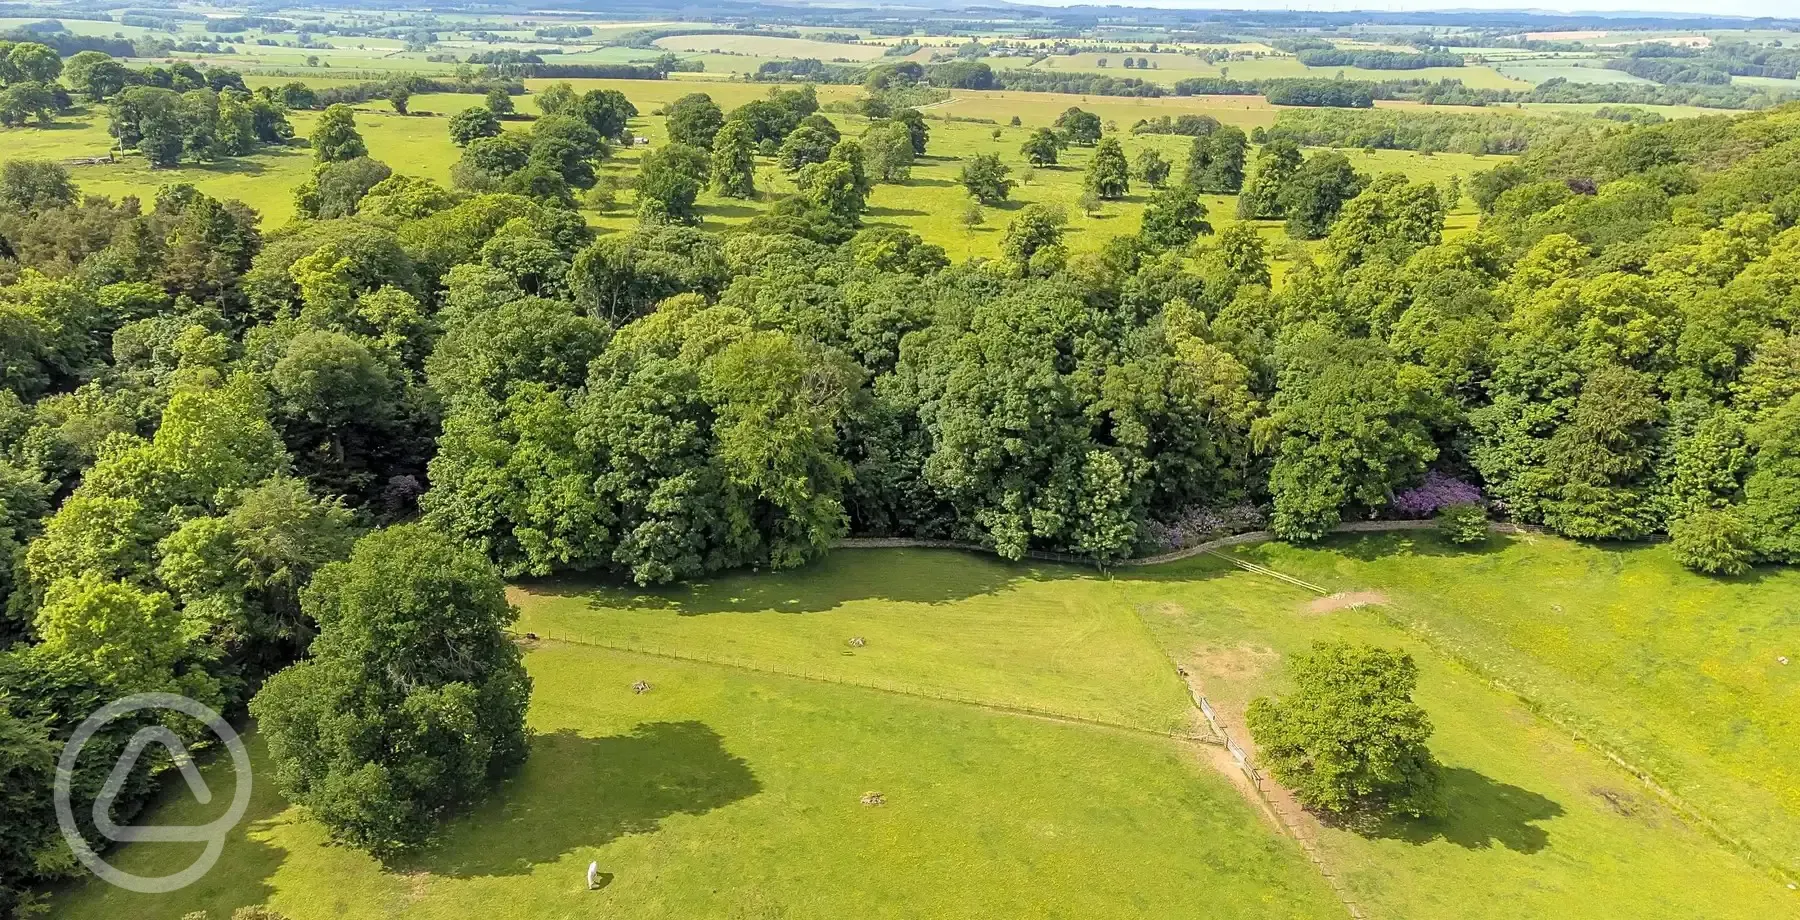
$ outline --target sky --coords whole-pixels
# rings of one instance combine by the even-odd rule
[[[1081,2],[1097,3],[1114,2],[1134,6],[1193,9],[1278,9],[1348,11],[1354,10],[1405,11],[1421,10],[1440,11],[1485,9],[1557,12],[1636,12],[1739,16],[1779,16],[1800,18],[1800,4],[1792,0],[1568,0],[1557,2],[1522,4],[1517,0],[1455,0],[1446,3],[1433,0],[1216,0],[1036,0],[1030,1],[1048,5],[1075,5]]]

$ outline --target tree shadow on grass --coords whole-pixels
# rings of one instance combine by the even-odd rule
[[[871,207],[866,213],[871,216],[879,218],[908,217],[915,217],[926,216],[927,212],[915,209],[884,207]]]
[[[763,212],[763,209],[745,205],[719,203],[702,206],[701,210],[706,217],[732,217],[749,218]]]
[[[1458,767],[1444,769],[1445,815],[1428,819],[1392,818],[1364,831],[1365,835],[1385,839],[1397,839],[1420,846],[1440,839],[1467,849],[1487,849],[1498,846],[1523,854],[1534,854],[1544,849],[1549,843],[1549,832],[1535,823],[1562,816],[1565,810],[1556,802],[1530,790],[1493,780],[1474,770]]]
[[[525,874],[541,863],[555,862],[578,848],[603,846],[625,835],[653,832],[664,818],[680,814],[699,815],[758,794],[762,787],[746,762],[726,750],[719,735],[702,722],[649,722],[624,735],[590,739],[568,730],[536,736],[526,765],[479,806],[450,823],[436,846],[390,869],[419,870],[460,878]]]
[[[1327,538],[1324,545],[1351,558],[1368,562],[1399,555],[1439,557],[1486,555],[1504,550],[1521,537],[1517,535],[1490,532],[1485,539],[1471,544],[1454,544],[1429,528],[1419,530],[1336,534]]]
[[[796,570],[772,573],[738,571],[672,585],[645,587],[563,579],[518,584],[532,594],[580,597],[596,608],[661,609],[684,615],[769,612],[808,613],[832,610],[849,601],[866,600],[932,604],[953,602],[1000,591],[1019,581],[1061,577],[1067,572],[1053,566],[1011,563],[989,556],[955,550],[925,549],[883,549],[879,560],[872,560],[865,550],[839,549],[823,559]]]
[[[958,184],[951,180],[930,177],[912,176],[900,185],[907,187],[948,187]]]

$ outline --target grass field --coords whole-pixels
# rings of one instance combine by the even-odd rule
[[[1232,78],[1248,80],[1301,77],[1332,79],[1342,72],[1343,78],[1379,81],[1397,79],[1456,79],[1476,88],[1519,89],[1530,88],[1527,83],[1506,76],[1487,66],[1443,67],[1401,71],[1368,69],[1352,67],[1309,67],[1290,55],[1209,64],[1201,57],[1177,54],[1129,54],[1131,58],[1146,57],[1154,64],[1152,69],[1145,71],[1124,68],[1121,60],[1128,55],[1116,53],[1085,52],[1073,55],[1052,55],[1033,64],[1030,58],[991,59],[987,62],[998,68],[1029,66],[1034,69],[1076,72],[1098,72],[1120,77],[1135,77],[1166,84],[1185,78],[1228,75]],[[1107,67],[1100,66],[1100,59],[1107,60]]]
[[[1582,640],[1485,660],[1532,680],[1533,668],[1591,669],[1601,653],[1671,681],[1713,657],[1661,636],[1671,626],[1652,610],[1640,624],[1621,623],[1626,605],[1582,604],[1582,596],[1707,598],[1710,583],[1675,571],[1660,548],[1612,566],[1611,552],[1549,539],[1499,540],[1481,552],[1452,551],[1427,538],[1373,538],[1306,549],[1269,545],[1240,550],[1247,557],[1336,586],[1386,591],[1392,607],[1319,609],[1314,595],[1210,557],[1107,575],[1052,566],[1017,566],[944,550],[846,550],[798,573],[724,576],[699,585],[654,591],[554,582],[518,586],[519,630],[539,633],[526,655],[536,685],[530,723],[541,734],[526,769],[475,812],[452,821],[439,847],[385,871],[357,852],[325,846],[319,828],[263,788],[219,867],[196,887],[160,899],[129,896],[99,884],[64,891],[50,917],[158,919],[264,901],[299,920],[330,918],[746,917],[1342,917],[1344,910],[1301,856],[1197,745],[1155,733],[1194,720],[1171,659],[1205,690],[1229,727],[1239,729],[1248,699],[1282,689],[1281,658],[1317,639],[1338,638],[1408,648],[1422,668],[1418,698],[1436,725],[1431,747],[1447,768],[1449,813],[1441,819],[1392,823],[1367,837],[1305,820],[1324,860],[1371,918],[1772,918],[1793,915],[1798,896],[1680,819],[1626,772],[1394,621],[1418,616],[1441,628],[1488,629],[1486,612],[1527,584],[1564,606]],[[1795,598],[1800,579],[1781,572],[1718,605],[1755,633],[1779,598]],[[184,864],[180,847],[140,843],[122,851],[121,866],[143,872]],[[180,794],[155,821],[193,823],[207,811]],[[1738,700],[1767,712],[1792,707],[1790,699],[1766,692]],[[580,890],[589,859],[609,874],[601,893]],[[1704,738],[1693,718],[1670,720],[1665,730]],[[1670,650],[1661,660],[1597,636]],[[856,800],[880,790],[889,804],[870,810]],[[1767,756],[1791,760],[1791,747],[1772,745]]]
[[[1800,875],[1800,597],[1800,571],[1770,567],[1736,579],[1698,579],[1674,562],[1665,547],[1590,546],[1545,539],[1497,541],[1483,552],[1445,554],[1429,543],[1388,536],[1310,550],[1273,544],[1255,550],[1260,561],[1330,587],[1352,590],[1375,584],[1392,597],[1400,616],[1416,622],[1446,645],[1493,670],[1537,705],[1654,774],[1674,793],[1697,807],[1729,834]]]
[[[1036,168],[1005,205],[987,210],[985,223],[971,232],[959,222],[968,198],[956,180],[965,161],[978,153],[997,153],[1022,181],[1027,164],[1018,149],[1033,128],[1050,125],[1067,107],[1080,106],[1110,122],[1134,163],[1141,150],[1155,148],[1180,169],[1190,140],[1180,136],[1130,135],[1129,125],[1143,118],[1197,111],[1248,128],[1272,123],[1278,110],[1255,97],[1172,97],[1141,99],[1056,94],[957,91],[948,102],[929,108],[932,143],[905,185],[878,185],[871,197],[867,223],[903,226],[944,247],[956,259],[997,256],[1005,227],[1017,210],[1031,203],[1061,203],[1069,213],[1068,242],[1073,249],[1093,249],[1114,235],[1136,233],[1150,190],[1135,185],[1130,195],[1088,216],[1077,207],[1093,148],[1070,148],[1056,167]],[[292,190],[309,177],[313,159],[304,148],[268,149],[248,157],[170,170],[152,170],[135,155],[118,164],[73,167],[71,176],[86,193],[151,200],[160,185],[188,181],[207,194],[243,200],[263,215],[265,229],[281,226],[293,216]],[[461,152],[448,141],[447,117],[484,100],[476,94],[421,94],[411,99],[412,116],[399,116],[381,99],[358,106],[358,125],[372,156],[403,172],[449,183],[450,168]],[[727,110],[767,94],[769,85],[721,81],[628,81],[570,80],[578,91],[614,87],[626,92],[642,114],[630,127],[660,144],[666,137],[658,108],[690,92],[705,92]],[[0,132],[0,159],[102,156],[112,145],[104,112],[93,111],[64,119],[51,129],[23,128]],[[1408,151],[1351,152],[1352,163],[1370,174],[1394,171],[1437,183],[1493,167],[1504,159],[1447,153],[1425,158]],[[745,223],[794,186],[769,158],[759,158],[760,201],[743,202],[704,195],[700,203],[705,226],[716,231]],[[624,230],[636,225],[627,193],[622,206],[606,214],[588,211],[590,221],[601,229]],[[623,181],[635,174],[638,150],[620,150],[600,171]],[[1232,196],[1207,197],[1215,230],[1236,219]],[[858,87],[820,86],[822,102],[856,98]],[[301,137],[310,133],[318,112],[294,112],[290,119]],[[866,129],[864,118],[831,114],[849,137]],[[1468,207],[1451,218],[1452,233],[1472,226],[1473,212]],[[1278,222],[1260,228],[1278,250],[1284,239]],[[530,95],[515,99],[521,113],[536,113]],[[529,130],[529,120],[507,121],[509,130]],[[533,80],[528,87],[537,91],[555,81]],[[285,82],[290,78],[260,77],[252,83]],[[994,122],[940,121],[945,116]],[[1015,113],[1023,123],[1016,128],[1006,124]]]

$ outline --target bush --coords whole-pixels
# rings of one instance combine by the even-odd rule
[[[1484,541],[1488,534],[1486,508],[1482,505],[1471,501],[1444,505],[1438,511],[1435,518],[1438,533],[1448,542],[1459,545],[1469,545]]]
[[[1693,512],[1673,522],[1670,528],[1673,552],[1678,562],[1691,569],[1709,574],[1738,575],[1749,570],[1753,552],[1748,529],[1734,512],[1728,510],[1705,508]]]

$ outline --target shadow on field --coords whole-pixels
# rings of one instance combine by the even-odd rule
[[[624,735],[590,739],[568,730],[534,737],[531,754],[518,775],[504,783],[485,803],[450,824],[437,847],[393,868],[461,877],[527,874],[535,865],[556,861],[578,848],[602,846],[624,835],[653,832],[664,818],[679,814],[698,815],[757,794],[762,788],[746,762],[726,751],[718,734],[700,721],[647,723]]]
[[[873,207],[868,209],[867,214],[876,217],[898,217],[909,216],[914,217],[925,216],[927,212],[915,209],[883,207]]]
[[[1534,854],[1548,846],[1549,832],[1533,823],[1562,816],[1564,809],[1557,803],[1535,792],[1493,780],[1474,770],[1458,767],[1444,769],[1446,809],[1443,817],[1431,819],[1389,819],[1367,832],[1369,836],[1423,845],[1440,839],[1468,849],[1486,849],[1499,845],[1518,853]]]
[[[1504,550],[1521,537],[1509,534],[1489,533],[1485,539],[1473,544],[1454,544],[1430,530],[1331,535],[1325,544],[1330,548],[1360,561],[1370,562],[1397,555],[1442,557],[1484,555]]]
[[[870,556],[859,550],[838,550],[823,559],[795,570],[771,573],[737,571],[690,582],[645,588],[556,580],[519,585],[532,594],[580,597],[598,612],[608,608],[670,610],[684,616],[723,613],[812,613],[832,610],[849,601],[870,600],[924,604],[949,603],[1002,590],[1019,581],[1061,577],[1065,572],[1034,564],[1014,564],[981,554],[939,549],[893,549]]]

